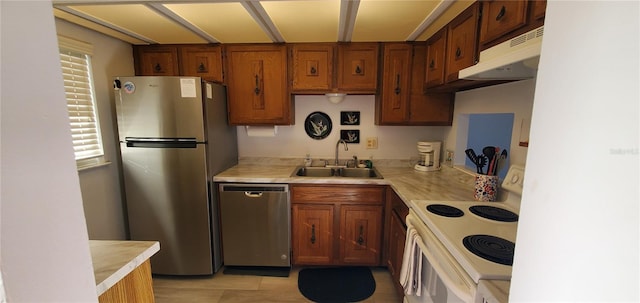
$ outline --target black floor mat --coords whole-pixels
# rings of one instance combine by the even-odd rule
[[[308,268],[300,270],[298,278],[298,287],[300,291],[306,298],[315,302],[328,303],[341,303],[361,301],[369,297],[374,293],[376,286],[373,276],[369,268],[365,267],[339,267],[337,268]]]
[[[290,267],[267,267],[245,266],[225,266],[223,273],[227,275],[246,275],[263,276],[284,277],[288,277],[290,272]]]

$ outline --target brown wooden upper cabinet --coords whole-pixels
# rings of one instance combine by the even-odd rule
[[[292,93],[321,94],[329,92],[340,92],[358,94],[372,94],[377,92],[378,61],[379,47],[377,43],[302,43],[300,44],[291,44],[291,76],[292,80],[291,89]]]
[[[141,76],[187,76],[200,77],[208,81],[223,82],[223,71],[221,46],[217,45],[136,45],[134,48],[134,56],[136,75]]]
[[[427,46],[421,43],[384,43],[383,50],[382,77],[380,94],[376,95],[376,124],[381,125],[451,125],[453,110],[453,94],[448,92],[424,93],[425,65],[425,53]]]
[[[323,43],[313,43],[309,44],[295,44],[291,45],[291,50],[292,60],[291,64],[292,78],[292,92],[313,92],[322,93],[330,91],[333,87],[333,69],[335,48],[335,44]]]
[[[200,77],[207,80],[222,83],[224,79],[223,80],[222,46],[196,45],[193,46],[183,46],[179,48],[181,76],[189,76]]]
[[[156,45],[142,45],[144,46],[135,45],[133,48],[134,53],[135,71],[136,75],[141,76],[178,76],[179,74],[178,52],[176,46]]]
[[[477,31],[479,22],[479,3],[474,3],[469,7],[457,16],[441,30],[427,40],[425,79],[425,88],[431,88],[454,82],[458,79],[458,73],[460,70],[473,65],[477,61],[478,47]]]
[[[543,25],[546,9],[546,0],[506,0],[502,1],[490,0],[486,0],[482,2],[482,16],[480,32],[480,50],[483,50]]]
[[[357,93],[364,94],[377,92],[378,73],[379,43],[340,43],[337,47],[338,52],[337,79],[336,87],[338,91],[349,93]]]
[[[528,4],[526,0],[520,0],[516,1],[512,0],[501,1],[493,0],[491,1],[483,1],[483,14],[481,23],[480,40],[480,44],[487,44],[499,38],[508,33],[526,25],[527,21],[527,14]]]
[[[266,44],[258,44],[254,45],[226,45],[226,60],[225,65],[226,69],[229,119],[229,124],[234,125],[288,125],[293,124],[292,100],[288,90],[287,55],[287,49],[285,45]]]

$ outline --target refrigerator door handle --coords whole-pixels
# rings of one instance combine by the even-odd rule
[[[124,142],[127,147],[142,148],[196,148],[198,143],[194,138],[141,138],[127,137]]]

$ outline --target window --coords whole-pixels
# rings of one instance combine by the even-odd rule
[[[69,113],[71,130],[76,162],[79,169],[90,167],[104,163],[104,156],[97,114],[91,67],[92,45],[64,37],[58,37],[59,43],[59,49],[67,103],[67,108]]]

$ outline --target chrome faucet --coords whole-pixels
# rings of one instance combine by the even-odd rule
[[[342,143],[344,144],[344,150],[347,151],[348,151],[348,146],[345,140],[341,139],[336,143],[335,154],[335,160],[334,165],[338,166],[339,164],[339,159],[338,155],[339,153],[338,148],[341,142]]]

